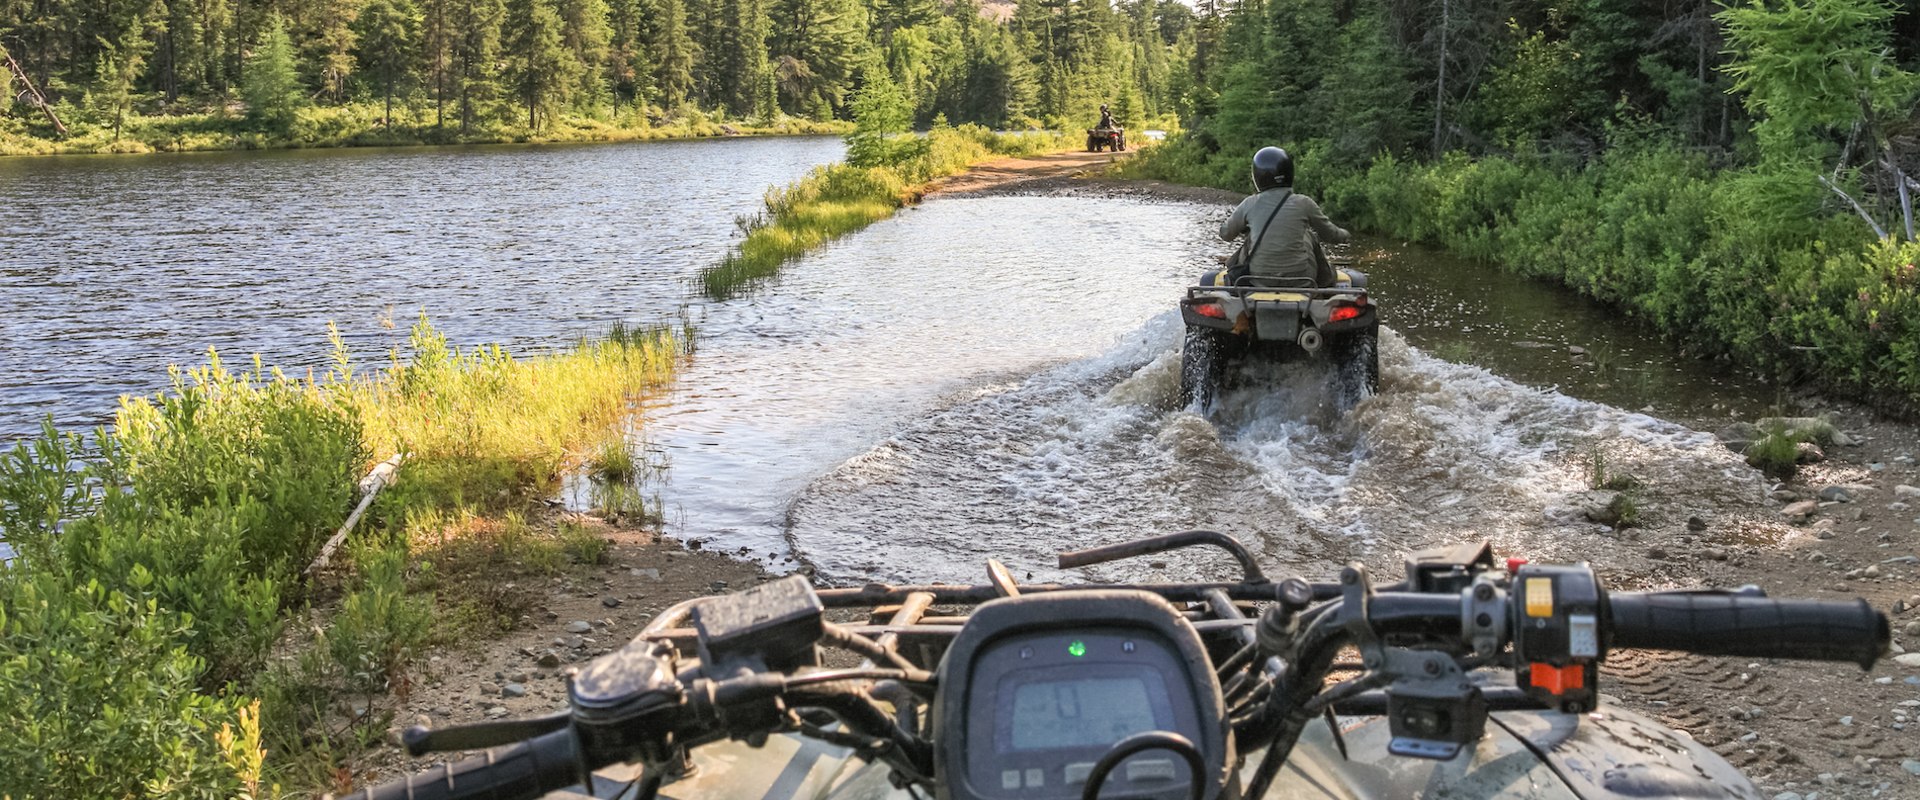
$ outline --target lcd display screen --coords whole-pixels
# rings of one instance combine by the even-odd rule
[[[1159,729],[1154,708],[1166,706],[1165,687],[1151,670],[1145,674],[1107,675],[1061,680],[1039,680],[1017,684],[1012,693],[1011,745],[1014,751],[1107,746],[1131,734]]]

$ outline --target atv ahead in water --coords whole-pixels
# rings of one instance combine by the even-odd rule
[[[1104,149],[1109,151],[1118,152],[1126,150],[1124,138],[1124,130],[1119,128],[1098,128],[1088,129],[1087,152],[1098,152]]]
[[[1338,269],[1336,286],[1289,285],[1283,280],[1244,275],[1229,284],[1226,271],[1208,273],[1198,285],[1190,287],[1179,305],[1186,332],[1183,344],[1180,390],[1182,403],[1207,409],[1236,374],[1234,366],[1261,359],[1283,362],[1309,360],[1329,361],[1336,371],[1336,405],[1344,410],[1377,391],[1379,382],[1377,309],[1366,290],[1366,274],[1350,269]]]
[[[1751,586],[1739,591],[1609,592],[1589,566],[1497,561],[1486,543],[1413,553],[1400,582],[1376,582],[1358,562],[1340,569],[1336,582],[1270,581],[1246,547],[1222,533],[1194,531],[1062,554],[1057,565],[1069,569],[1200,545],[1223,547],[1239,561],[1242,575],[1219,583],[1020,584],[991,559],[985,585],[867,586],[819,590],[795,575],[731,595],[701,598],[668,609],[628,644],[570,675],[568,709],[540,718],[404,732],[410,751],[500,749],[368,790],[364,798],[530,798],[572,786],[598,797],[692,800],[1260,800],[1275,798],[1759,798],[1753,785],[1714,751],[1598,694],[1600,667],[1618,647],[1726,656],[1823,660],[1870,666],[1889,648],[1889,620],[1862,601],[1773,600]],[[823,647],[843,652],[823,662]]]

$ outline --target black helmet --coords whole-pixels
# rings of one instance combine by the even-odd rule
[[[1269,146],[1261,149],[1254,154],[1252,161],[1252,179],[1257,191],[1263,191],[1278,187],[1291,187],[1294,177],[1293,161],[1287,152],[1280,148]]]
[[[1106,104],[1100,104],[1100,111],[1108,111],[1108,105]]]

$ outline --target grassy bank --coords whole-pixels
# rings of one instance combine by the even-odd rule
[[[553,490],[560,472],[581,464],[624,484],[633,470],[618,475],[628,400],[670,379],[684,344],[673,330],[625,330],[549,355],[519,359],[498,348],[455,349],[423,320],[412,332],[412,356],[361,374],[338,343],[334,369],[318,377],[295,379],[257,364],[237,373],[219,361],[177,374],[170,392],[125,401],[114,426],[86,437],[51,430],[0,457],[0,533],[17,556],[0,568],[0,731],[0,797],[265,796],[339,787],[342,763],[382,733],[424,647],[486,628],[512,625],[525,608],[500,578],[600,559],[605,541],[566,524],[543,530],[525,513]],[[344,579],[309,579],[301,573],[355,500],[354,483],[370,464],[395,451],[409,454],[400,477],[344,548]]]
[[[782,264],[820,245],[892,215],[900,207],[918,199],[922,185],[934,179],[958,173],[972,165],[995,157],[1036,154],[1064,148],[1066,139],[1049,132],[1001,134],[976,125],[950,126],[938,125],[924,135],[851,136],[848,161],[818,168],[792,185],[770,189],[766,197],[766,213],[741,221],[747,237],[718,265],[702,270],[703,289],[709,297],[725,298],[777,273]]]
[[[1556,280],[1666,331],[1691,353],[1725,357],[1772,376],[1834,390],[1910,416],[1920,405],[1920,244],[1876,239],[1859,219],[1832,207],[1832,196],[1807,174],[1780,174],[1757,167],[1730,169],[1711,164],[1704,156],[1657,144],[1618,146],[1584,165],[1542,158],[1470,158],[1460,153],[1426,164],[1380,156],[1362,168],[1327,172],[1312,152],[1302,157],[1301,188],[1317,195],[1336,218],[1374,232],[1439,245],[1524,275]],[[1211,153],[1194,141],[1173,142],[1122,166],[1126,174],[1246,191],[1245,153]]]
[[[158,115],[129,114],[117,133],[110,125],[84,121],[77,117],[69,123],[71,135],[55,138],[50,128],[31,118],[0,117],[0,155],[98,154],[345,147],[515,143],[608,142],[751,135],[844,134],[852,124],[839,121],[820,122],[788,117],[757,124],[692,115],[657,122],[636,113],[603,119],[564,114],[537,130],[490,122],[462,130],[456,117],[436,125],[433,109],[396,107],[392,125],[386,124],[383,107],[377,103],[357,103],[343,106],[299,108],[290,124],[279,128],[262,127],[239,114],[224,110]]]

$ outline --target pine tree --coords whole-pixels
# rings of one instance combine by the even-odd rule
[[[490,115],[498,90],[495,64],[499,57],[501,24],[505,12],[500,0],[452,0],[452,29],[457,33],[451,48],[452,77],[458,93],[461,130],[466,131],[482,118]]]
[[[284,131],[290,127],[302,99],[294,49],[283,19],[277,14],[270,14],[260,42],[244,68],[242,87],[250,118],[263,125]]]
[[[444,126],[444,114],[454,46],[457,35],[451,26],[451,10],[454,0],[424,0],[420,25],[418,60],[430,83],[435,104],[435,127]]]
[[[164,9],[149,0],[112,7],[103,19],[104,27],[95,37],[100,45],[95,69],[94,102],[111,117],[116,140],[122,132],[125,116],[131,105],[135,81],[143,72],[147,58],[153,47],[153,39],[148,28],[150,23],[163,18]]]
[[[360,15],[358,36],[363,62],[379,75],[384,103],[383,121],[386,126],[392,127],[392,101],[397,83],[407,77],[413,62],[409,56],[418,41],[420,13],[411,0],[370,0]]]
[[[574,75],[574,85],[568,89],[568,95],[575,99],[578,107],[585,109],[599,106],[606,96],[605,72],[612,32],[609,22],[610,9],[606,0],[555,0],[554,9],[561,23],[561,42],[573,62],[568,72]]]
[[[319,0],[314,41],[319,50],[319,73],[322,88],[336,103],[345,101],[347,84],[357,67],[354,55],[356,44],[356,21],[361,12],[363,0]]]
[[[690,100],[695,90],[695,69],[702,56],[687,23],[686,8],[682,0],[659,0],[657,22],[647,46],[656,56],[654,80],[660,94],[660,103],[669,111],[678,109]]]
[[[783,109],[794,115],[825,118],[842,105],[862,44],[856,18],[857,8],[851,0],[775,0],[770,10],[772,33],[768,40],[768,49],[772,55]]]
[[[648,46],[649,22],[658,20],[659,10],[652,0],[613,0],[609,4],[608,15],[610,39],[605,74],[613,92],[616,105],[629,100],[637,107],[643,107],[655,94],[654,72],[657,68],[652,50]]]
[[[581,67],[564,47],[563,34],[564,21],[549,0],[513,0],[506,7],[505,27],[507,76],[526,109],[527,128],[531,131],[539,131],[542,119],[550,121],[567,102],[577,84],[576,72]]]

